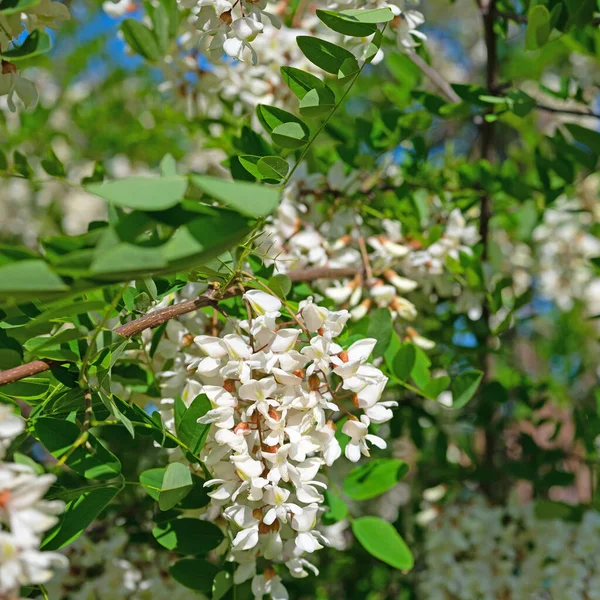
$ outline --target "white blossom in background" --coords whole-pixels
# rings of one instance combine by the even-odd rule
[[[169,575],[170,557],[163,552],[158,551],[147,544],[141,544],[133,542],[123,528],[113,524],[107,528],[103,522],[97,530],[92,529],[61,551],[69,559],[69,569],[59,573],[49,582],[45,586],[50,598],[58,600],[136,600],[189,600],[190,591],[173,580]],[[40,595],[36,600],[43,600]]]
[[[452,504],[434,511],[424,527],[425,542],[424,557],[426,568],[420,573],[418,588],[423,597],[433,600],[478,600],[482,598],[493,600],[516,600],[553,598],[586,600],[598,598],[600,579],[600,513],[591,510],[584,513],[580,522],[552,519],[536,519],[534,505],[522,505],[513,497],[506,506],[489,506],[483,497],[477,496],[468,502]]]
[[[579,201],[561,198],[556,201],[555,206],[546,210],[542,222],[533,232],[539,264],[539,282],[542,295],[555,302],[562,311],[571,310],[577,299],[585,302],[589,316],[600,314],[600,305],[596,291],[600,284],[590,260],[600,256],[600,240],[589,232],[590,226],[600,218],[600,213],[595,214],[591,211],[582,210]]]
[[[58,521],[57,515],[62,511],[64,504],[59,501],[47,501],[42,499],[56,478],[48,474],[38,475],[31,466],[0,460],[0,598],[18,598],[21,586],[43,584],[50,580],[55,569],[65,568],[68,564],[67,559],[61,554],[54,552],[40,552],[40,545],[43,534]],[[24,430],[24,421],[7,405],[0,405],[0,459],[4,458],[6,450],[12,440]]]

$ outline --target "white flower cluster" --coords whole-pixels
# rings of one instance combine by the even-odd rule
[[[323,547],[327,541],[316,528],[327,484],[321,470],[324,465],[330,466],[342,453],[333,419],[346,413],[347,418],[340,431],[348,439],[344,455],[353,462],[369,454],[369,443],[383,449],[385,441],[369,432],[369,424],[389,421],[396,402],[379,402],[388,378],[367,361],[377,341],[373,339],[358,340],[345,351],[336,341],[350,315],[347,311],[330,311],[313,303],[311,299],[301,302],[297,315],[291,313],[292,321],[280,323],[282,304],[278,298],[259,290],[249,290],[243,297],[249,308],[249,319],[238,324],[245,334],[228,334],[223,337],[197,336],[194,341],[204,355],[194,366],[203,393],[209,398],[213,408],[198,422],[214,424],[200,456],[214,477],[206,482],[215,516],[222,514],[232,529],[231,559],[239,564],[234,577],[237,584],[252,578],[252,588],[257,599],[268,593],[274,598],[287,598],[287,592],[269,563],[285,563],[294,577],[304,577],[317,569],[304,557]],[[263,573],[257,574],[257,557],[268,561]],[[343,405],[363,411],[359,419]]]
[[[432,600],[542,600],[549,598],[576,600],[600,600],[600,513],[587,511],[580,522],[571,522],[557,519],[543,520],[536,518],[533,505],[522,506],[514,497],[506,506],[490,507],[482,497],[478,496],[468,503],[448,505],[425,529],[425,554],[426,570],[420,575],[419,590],[423,597]]]
[[[64,504],[59,501],[46,501],[42,499],[51,484],[55,481],[55,477],[49,474],[39,475],[30,466],[4,461],[6,451],[12,440],[24,430],[24,420],[13,413],[12,407],[0,403],[0,598],[18,598],[20,587],[28,585],[43,584],[52,577],[54,568],[64,568],[68,564],[66,559],[62,554],[51,552],[40,552],[39,548],[42,535],[58,521],[56,515],[62,511]]]
[[[5,14],[0,13],[0,53],[7,50],[10,46],[21,34],[25,30],[30,34],[35,30],[44,30],[49,27],[54,28],[71,16],[68,9],[63,3],[50,0],[40,0],[39,2],[29,3],[24,12]],[[15,96],[21,100],[25,108],[32,108],[37,104],[38,94],[35,84],[31,81],[21,76],[16,64],[0,58],[0,96],[7,95],[7,105],[12,112],[16,111]]]

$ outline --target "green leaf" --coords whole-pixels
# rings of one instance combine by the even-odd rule
[[[283,79],[290,88],[293,93],[302,101],[310,91],[316,90],[321,105],[335,105],[335,93],[323,81],[314,75],[293,67],[281,66],[281,72]]]
[[[165,54],[168,50],[169,34],[169,18],[165,7],[162,2],[155,5],[153,5],[150,2],[146,3],[147,11],[151,19],[153,27],[153,31],[156,42],[161,54]]]
[[[324,491],[325,502],[329,508],[323,515],[322,520],[325,525],[331,525],[344,519],[348,516],[349,510],[347,504],[329,489]]]
[[[143,471],[140,475],[138,479],[150,497],[155,500],[159,500],[159,495],[162,488],[162,484],[166,472],[166,468],[154,468]]]
[[[257,218],[267,216],[273,212],[279,203],[279,191],[262,185],[238,181],[231,182],[207,176],[191,175],[191,183],[210,196],[222,202],[243,215]]]
[[[277,274],[269,279],[268,286],[271,291],[281,298],[285,298],[290,292],[292,287],[291,279],[287,275],[283,274]]]
[[[538,4],[532,7],[528,14],[528,24],[526,34],[525,46],[527,50],[535,50],[547,43],[551,30],[550,21],[551,17],[550,13],[546,7]]]
[[[160,247],[146,247],[125,243],[121,243],[105,251],[98,249],[96,256],[90,266],[90,274],[100,277],[106,275],[113,279],[119,277],[124,278],[128,275],[133,277],[142,273],[156,272],[167,268],[168,264]]]
[[[309,140],[310,132],[307,126],[296,116],[282,109],[266,105],[259,104],[256,109],[257,115],[262,125],[271,135],[273,141],[283,148],[295,149],[304,146]]]
[[[400,460],[388,458],[372,459],[368,464],[353,469],[348,476],[344,479],[343,486],[344,493],[354,500],[366,500],[380,495],[392,488],[408,473],[409,468],[407,464]]]
[[[395,568],[402,570],[410,570],[414,565],[413,557],[407,545],[394,527],[389,523],[378,517],[367,516],[356,519],[352,522],[352,529],[354,534],[363,547],[376,558]]]
[[[181,463],[171,463],[167,468],[162,484],[162,488],[159,497],[159,508],[163,511],[171,509],[182,500],[191,490],[193,486],[192,476],[189,468]]]
[[[185,555],[198,555],[205,554],[217,547],[222,541],[224,537],[219,527],[206,521],[202,521],[197,518],[180,518],[160,524],[153,528],[152,533],[157,542],[169,550]]]
[[[19,151],[15,150],[13,153],[13,162],[14,160],[13,170],[27,179],[31,179],[33,176],[33,170],[30,165],[26,157]]]
[[[33,294],[38,293],[63,291],[68,289],[60,277],[51,270],[44,260],[40,259],[27,259],[0,266],[0,294],[22,293],[25,292]]]
[[[358,62],[352,53],[330,42],[309,36],[298,36],[296,40],[301,50],[308,60],[320,68],[327,72],[337,76],[345,63],[344,72],[355,72],[359,70]]]
[[[310,117],[317,116],[322,114],[329,113],[335,108],[335,103],[329,102],[329,97],[325,94],[324,96],[318,89],[312,89],[302,99],[299,106],[299,110],[301,114]]]
[[[163,156],[160,162],[159,168],[162,176],[164,177],[177,176],[177,167],[176,162],[173,156],[169,152]]]
[[[85,443],[81,443],[82,433],[78,426],[73,422],[51,417],[40,417],[35,423],[35,435],[51,454],[58,459],[69,453],[76,442],[80,443],[70,455],[66,463],[73,471],[89,479],[95,479],[102,480],[117,477],[121,472],[121,464],[118,458],[101,444],[92,434],[86,432],[87,437]]]
[[[383,307],[374,311],[371,315],[366,337],[375,338],[377,341],[372,354],[376,357],[383,356],[391,340],[393,330],[391,314],[387,308]]]
[[[411,377],[419,388],[423,389],[427,386],[430,379],[430,374],[429,367],[431,366],[431,362],[428,357],[422,349],[415,346],[415,361],[411,371]]]
[[[0,14],[6,16],[10,15],[24,12],[28,9],[33,7],[39,4],[41,0],[0,0]]]
[[[260,158],[257,163],[257,168],[262,178],[272,179],[278,181],[282,179],[287,175],[289,168],[288,162],[279,157],[273,156],[269,156]]]
[[[352,57],[353,58],[347,58],[342,64],[337,74],[339,80],[346,80],[357,74],[360,68],[356,60]]]
[[[452,382],[451,388],[453,399],[452,408],[460,408],[466,405],[471,400],[478,388],[484,374],[481,370],[470,370],[462,373],[455,378]]]
[[[125,19],[121,26],[125,41],[134,51],[153,63],[160,59],[162,55],[158,43],[154,34],[151,30],[140,22],[134,19]]]
[[[30,33],[21,45],[5,51],[1,55],[2,58],[11,62],[16,62],[34,57],[47,52],[52,48],[51,38],[46,32],[37,29]]]
[[[77,498],[69,502],[61,516],[58,524],[47,533],[42,544],[42,549],[48,551],[57,550],[71,543],[77,539],[117,494],[120,489],[112,487],[105,487],[84,492]]]
[[[219,570],[218,566],[201,559],[182,559],[170,567],[169,572],[172,577],[178,582],[188,588],[199,591],[205,594],[210,595],[212,591],[213,582]]]
[[[239,162],[252,176],[254,178],[259,180],[263,178],[263,175],[258,168],[258,163],[262,157],[255,155],[240,155],[242,156],[235,157]],[[239,180],[243,177],[238,177]]]
[[[203,446],[210,429],[210,424],[204,425],[198,423],[198,419],[206,414],[212,408],[211,404],[206,395],[200,394],[195,398],[187,409],[182,413],[180,422],[177,427],[177,434],[180,440],[188,446],[193,455],[197,455]]]
[[[430,399],[435,399],[447,388],[450,383],[450,377],[444,375],[433,379],[430,379],[424,388],[422,388],[422,391],[425,396]]]
[[[565,127],[577,142],[589,148],[596,157],[600,157],[600,133],[597,131],[583,127],[573,123],[569,123],[564,125]]]
[[[230,572],[224,571],[220,571],[215,577],[213,583],[212,596],[212,600],[221,600],[227,593],[233,585],[233,578]]]
[[[29,377],[20,381],[8,384],[2,386],[1,393],[7,396],[22,399],[27,399],[31,400],[40,398],[48,394],[49,384],[47,377],[40,376],[42,377]]]
[[[144,177],[131,177],[104,183],[97,183],[86,186],[88,191],[118,206],[146,211],[159,211],[173,207],[183,199],[187,186],[187,179],[182,176],[169,176],[160,178]]]
[[[414,344],[410,343],[403,343],[393,360],[392,365],[392,369],[395,375],[402,381],[407,381],[410,375],[416,360],[416,352]]]
[[[63,165],[54,152],[51,147],[48,147],[46,151],[46,158],[41,160],[41,165],[44,170],[50,175],[56,177],[65,177],[66,173]]]
[[[383,23],[393,20],[393,12],[388,8],[383,9],[365,10],[349,10],[338,13],[327,10],[317,10],[316,13],[319,19],[332,30],[347,36],[360,37],[366,37],[371,35],[377,31],[377,23]]]
[[[5,152],[0,149],[0,171],[6,171],[8,168],[8,160]]]

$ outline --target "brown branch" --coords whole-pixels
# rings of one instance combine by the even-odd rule
[[[203,307],[214,306],[220,301],[242,294],[242,288],[236,285],[221,293],[218,288],[212,287],[204,294],[194,299],[185,301],[162,309],[153,311],[113,330],[114,333],[123,337],[129,338],[147,329],[155,328],[172,319],[195,311]],[[47,371],[68,361],[42,360],[37,360],[0,372],[0,386],[15,382],[28,377]],[[313,281],[317,279],[334,279],[344,277],[351,277],[357,274],[361,270],[348,268],[340,269],[318,268],[291,271],[289,275],[292,281]]]
[[[407,55],[411,60],[425,75],[446,97],[448,101],[455,104],[461,102],[461,99],[451,86],[449,82],[432,66],[428,64],[425,60],[415,53],[411,53]]]

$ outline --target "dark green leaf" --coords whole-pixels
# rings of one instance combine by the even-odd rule
[[[178,582],[188,588],[199,591],[205,594],[210,595],[212,591],[213,582],[219,570],[218,566],[201,559],[182,559],[169,568],[169,574]]]
[[[359,67],[355,57],[352,53],[332,43],[315,37],[305,36],[298,36],[296,40],[301,50],[308,60],[320,68],[327,72],[337,76],[346,61],[345,72],[355,72],[359,70]],[[351,63],[355,65],[355,68],[350,68]]]
[[[120,489],[112,487],[106,487],[85,492],[67,504],[58,524],[47,533],[42,545],[42,549],[48,551],[57,550],[75,541],[118,493]]]
[[[35,423],[35,432],[36,436],[51,454],[58,459],[69,453],[76,442],[79,444],[67,459],[66,464],[77,473],[89,479],[111,479],[121,474],[121,464],[118,458],[108,450],[90,433],[86,433],[85,443],[81,442],[82,432],[76,424],[66,420],[49,417],[41,417]]]
[[[51,49],[52,45],[50,36],[44,31],[37,29],[30,33],[20,46],[4,51],[1,55],[2,58],[11,62],[16,62],[34,57],[47,52]]]
[[[371,315],[366,337],[375,338],[377,341],[372,354],[376,357],[383,356],[391,340],[393,331],[391,313],[387,308],[383,307],[374,311]]]
[[[453,380],[451,387],[453,398],[452,408],[461,408],[469,402],[476,392],[483,377],[483,372],[478,370],[471,370],[462,373]]]
[[[292,286],[291,280],[288,275],[282,274],[275,275],[269,280],[268,285],[271,291],[281,298],[285,298],[291,290]]]
[[[212,523],[194,518],[183,518],[166,522],[153,528],[152,533],[157,542],[169,550],[185,555],[198,555],[205,554],[217,547],[222,541],[224,537],[220,529]]]

